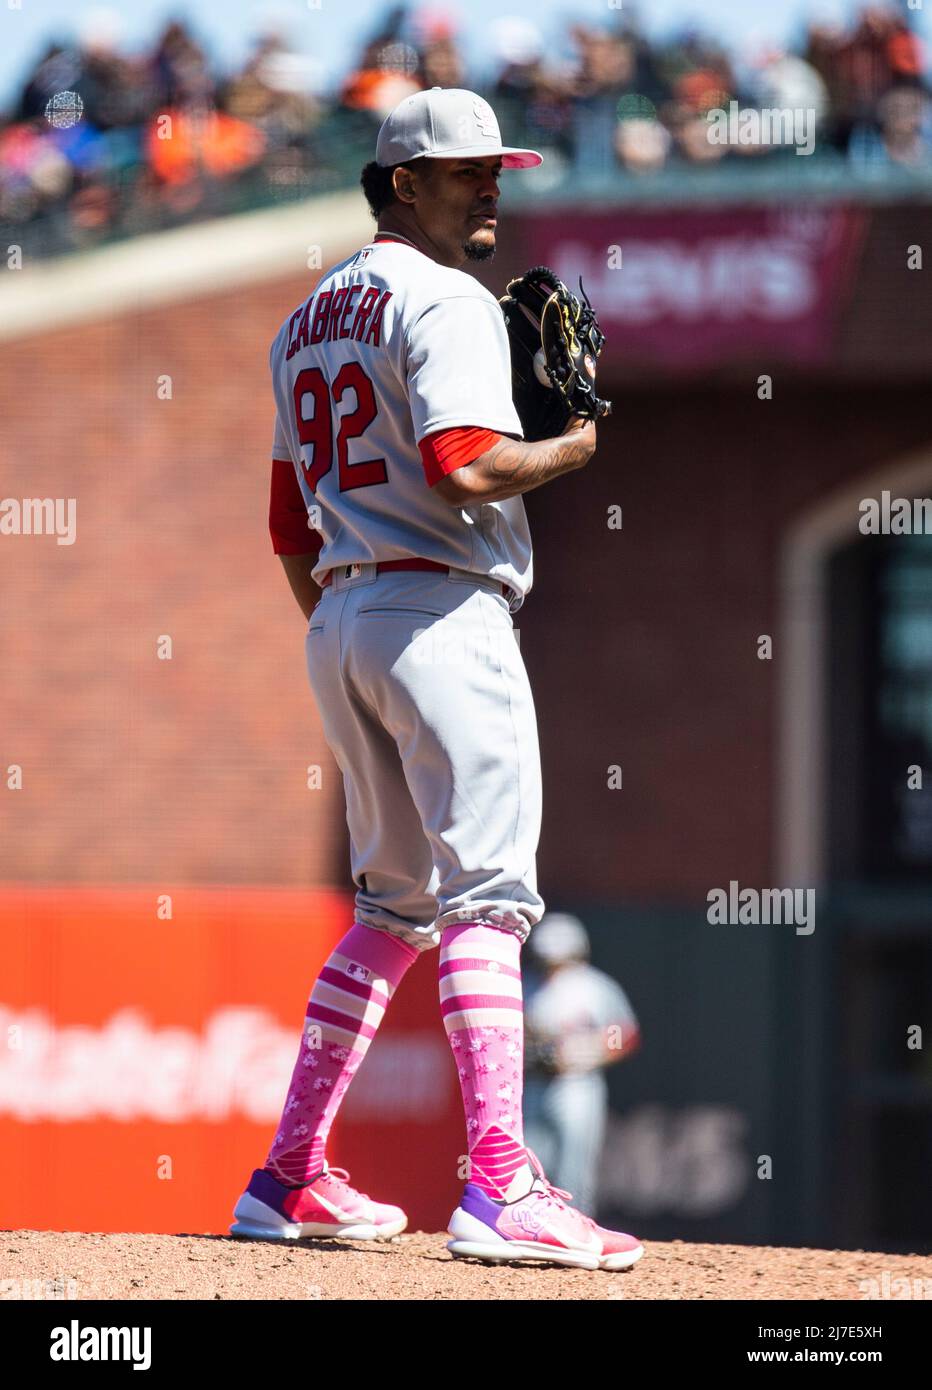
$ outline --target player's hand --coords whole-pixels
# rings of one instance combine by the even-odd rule
[[[560,438],[572,438],[574,447],[574,453],[578,455],[573,464],[574,468],[582,468],[591,460],[596,448],[596,426],[594,421],[580,416],[572,416],[561,434]]]
[[[596,425],[594,421],[581,416],[571,416],[566,426],[562,432],[562,436],[578,433],[590,433],[594,447],[596,437]]]

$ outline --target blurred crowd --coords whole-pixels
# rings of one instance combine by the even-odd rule
[[[73,38],[54,41],[41,54],[0,122],[0,222],[7,228],[37,221],[56,230],[58,240],[73,245],[347,183],[370,155],[375,131],[386,113],[405,95],[426,86],[471,86],[492,99],[508,139],[547,151],[549,170],[643,177],[667,167],[705,166],[793,156],[792,146],[754,140],[710,140],[710,110],[804,110],[815,128],[815,158],[844,161],[856,170],[898,166],[932,172],[932,121],[923,52],[903,6],[886,4],[865,6],[847,27],[812,22],[793,51],[750,45],[733,51],[694,27],[659,45],[648,42],[624,9],[602,25],[572,24],[556,45],[529,19],[501,17],[489,26],[484,77],[468,71],[458,23],[442,10],[395,5],[376,24],[351,72],[330,80],[273,28],[260,34],[240,72],[218,73],[189,23],[169,22],[148,52],[125,52],[117,13],[96,11]]]
[[[186,22],[169,22],[150,51],[132,54],[120,51],[120,22],[115,15],[101,11],[70,41],[55,41],[40,55],[0,128],[0,222],[10,225],[45,219],[78,244],[112,233],[126,233],[227,209],[231,193],[247,179],[254,198],[303,181],[318,163],[314,137],[324,108],[310,85],[307,65],[275,32],[261,35],[241,72],[223,76],[213,69],[204,48]]]

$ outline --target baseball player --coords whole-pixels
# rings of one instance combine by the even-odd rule
[[[619,983],[590,963],[589,937],[581,921],[571,914],[547,912],[532,934],[527,947],[530,957],[524,983],[525,1050],[524,1135],[554,1180],[572,1191],[578,1209],[590,1214],[596,1205],[598,1168],[604,1144],[608,1112],[608,1090],[604,1069],[630,1056],[640,1045],[640,1028],[630,1002]]]
[[[527,443],[513,402],[508,338],[500,305],[462,266],[494,255],[501,170],[539,166],[539,153],[504,146],[492,107],[471,91],[435,88],[405,98],[384,121],[361,183],[378,226],[372,241],[330,270],[281,326],[269,355],[276,404],[269,529],[305,619],[307,669],[328,744],[343,775],[355,894],[355,920],[312,986],[301,1047],[270,1154],[237,1203],[232,1234],[279,1239],[326,1235],[356,1239],[387,1238],[405,1229],[406,1213],[352,1188],[347,1171],[329,1167],[324,1151],[333,1118],[406,971],[422,953],[438,948],[441,1014],[457,1068],[466,1117],[469,1181],[449,1225],[451,1253],[493,1261],[546,1259],[589,1269],[627,1267],[643,1253],[637,1238],[602,1229],[567,1203],[523,1142],[521,947],[543,914],[535,861],[541,821],[541,776],[534,704],[512,623],[532,584],[532,551],[522,494],[587,464],[596,446],[596,425],[574,417],[560,436]]]

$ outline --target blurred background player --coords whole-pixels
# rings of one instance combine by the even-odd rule
[[[525,1138],[556,1185],[572,1193],[576,1208],[594,1216],[599,1165],[605,1136],[608,1102],[605,1069],[631,1055],[640,1045],[640,1026],[626,994],[615,980],[589,962],[589,937],[580,919],[570,914],[547,912],[529,939],[525,985]]]

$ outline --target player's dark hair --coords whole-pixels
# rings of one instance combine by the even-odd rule
[[[393,172],[397,167],[411,168],[422,161],[405,161],[389,167],[379,166],[375,161],[371,161],[362,168],[360,182],[374,219],[378,219],[383,210],[396,201],[392,181]]]

